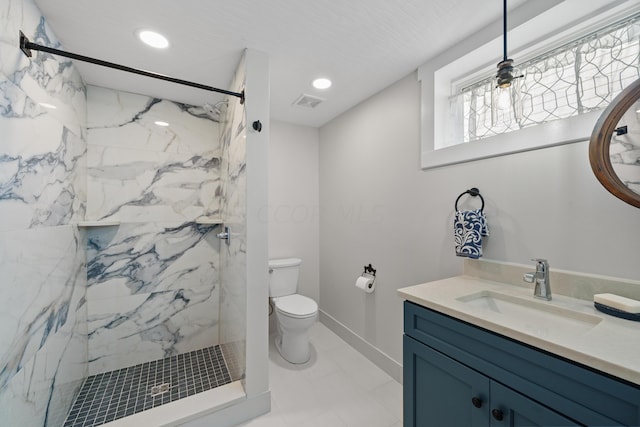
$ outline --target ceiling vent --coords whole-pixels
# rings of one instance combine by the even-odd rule
[[[324,99],[306,94],[302,94],[294,101],[293,105],[309,108],[314,108],[324,101]]]

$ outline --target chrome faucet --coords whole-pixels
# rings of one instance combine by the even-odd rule
[[[523,280],[529,283],[535,283],[534,292],[534,297],[547,300],[551,300],[552,299],[549,274],[549,266],[547,260],[543,259],[531,259],[536,262],[536,271],[534,272],[524,273]]]

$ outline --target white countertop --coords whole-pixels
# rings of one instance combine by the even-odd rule
[[[560,295],[553,295],[552,301],[543,301],[533,297],[533,289],[467,276],[459,276],[399,289],[397,294],[409,301],[549,352],[631,382],[640,386],[640,322],[616,318],[597,311],[592,302]],[[538,325],[524,321],[516,312],[510,314],[498,313],[481,306],[468,303],[469,296],[490,294],[493,292],[523,302],[550,312],[569,310],[579,318],[587,319],[592,324],[577,322],[573,324],[569,318],[565,323],[562,318],[550,325]]]

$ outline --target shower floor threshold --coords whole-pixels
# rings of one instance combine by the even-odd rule
[[[146,412],[150,412],[165,406],[172,406],[169,412],[185,405],[179,400],[190,397],[189,404],[194,397],[214,391],[233,383],[219,345],[207,348],[88,377],[83,385],[65,422],[64,427],[83,427],[109,425],[134,425],[118,423]],[[213,402],[209,401],[207,407],[212,408]]]
[[[230,406],[247,398],[242,384],[239,380],[189,397],[183,400],[179,400],[104,424],[100,427],[130,427],[153,426],[175,426],[183,423],[217,411]]]

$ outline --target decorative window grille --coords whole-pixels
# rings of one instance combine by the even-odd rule
[[[455,143],[475,141],[524,128],[605,108],[616,95],[632,82],[640,77],[640,14],[636,14],[623,21],[614,24],[523,63],[520,68],[524,77],[517,79],[506,106],[500,106],[495,95],[495,80],[492,76],[461,89],[459,93],[450,99],[452,113],[460,119],[452,118],[457,130],[452,129]]]

